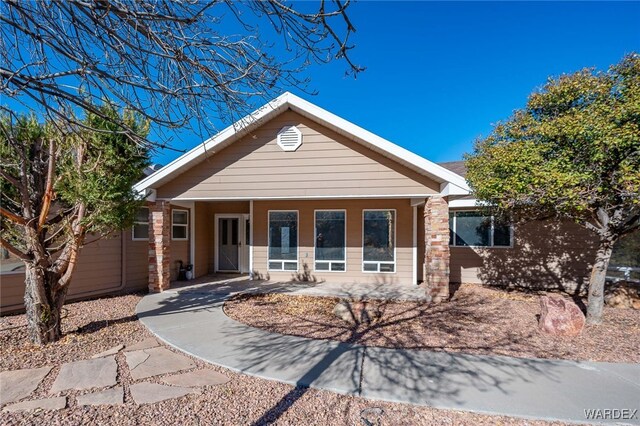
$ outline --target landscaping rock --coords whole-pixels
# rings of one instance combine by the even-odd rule
[[[77,397],[77,401],[78,405],[118,405],[123,404],[124,391],[123,387],[120,386],[98,392],[82,395]]]
[[[129,367],[131,376],[135,380],[146,378],[162,374],[171,373],[194,367],[195,365],[189,358],[175,353],[165,348],[158,347],[156,348],[146,349],[125,353],[126,361]]]
[[[213,370],[207,370],[198,370],[173,376],[170,376],[162,379],[164,382],[172,385],[188,387],[191,386],[200,386],[221,385],[227,383],[230,379],[226,376]]]
[[[60,391],[71,389],[76,389],[81,390],[111,386],[116,384],[117,365],[114,356],[80,361],[63,364],[59,374],[52,386],[51,393],[56,393]]]
[[[378,304],[367,301],[355,301],[351,302],[344,300],[342,300],[336,304],[333,311],[334,315],[351,325],[364,324],[370,324],[377,321],[382,316]]]
[[[93,359],[100,358],[116,354],[125,347],[121,344],[98,354],[92,356],[91,358]]]
[[[125,352],[135,351],[138,350],[147,349],[159,346],[159,342],[154,338],[148,338],[140,342],[130,345],[129,345],[125,348]]]
[[[57,410],[65,408],[67,402],[66,397],[62,397],[50,398],[33,400],[29,401],[25,401],[9,405],[4,407],[3,411],[10,412],[19,411],[34,410],[38,409],[43,410]]]
[[[622,281],[608,287],[605,291],[605,302],[608,306],[618,308],[627,308],[640,309],[640,285],[630,283]]]
[[[0,372],[0,405],[2,405],[19,400],[28,396],[37,388],[47,374],[51,371],[52,367],[44,367],[42,368],[17,370]]]
[[[539,328],[548,334],[564,336],[574,336],[580,334],[585,324],[585,316],[577,305],[572,301],[566,298],[558,297],[541,296],[540,300],[541,312],[539,323]]]
[[[342,320],[346,322],[351,325],[356,325],[355,317],[350,303],[346,301],[342,300],[336,304],[333,310],[333,314]]]
[[[136,384],[130,386],[130,392],[137,405],[159,402],[170,399],[177,398],[190,394],[199,393],[199,389],[169,386],[153,383],[144,382]]]

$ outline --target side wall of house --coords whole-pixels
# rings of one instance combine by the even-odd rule
[[[450,247],[451,259],[451,282],[476,283],[490,284],[512,288],[557,290],[571,292],[585,290],[588,280],[592,263],[595,257],[596,240],[587,230],[571,222],[533,221],[522,225],[514,226],[514,235],[513,248]]]
[[[81,250],[77,267],[72,279],[67,300],[72,301],[122,291],[145,290],[148,285],[148,262],[149,244],[148,240],[133,240],[131,228],[92,242],[96,238],[90,235],[86,237],[88,242]],[[24,272],[19,272],[0,274],[0,314],[23,311],[24,285]],[[172,241],[172,259],[180,259],[189,264],[189,240],[185,241]],[[172,279],[177,278],[177,268],[172,267]]]
[[[78,261],[78,265],[71,282],[67,300],[71,301],[121,291],[145,289],[147,285],[148,264],[147,259],[148,243],[140,242],[131,240],[131,230],[127,229],[121,233],[116,233],[106,238],[86,244],[82,249]],[[23,311],[24,285],[24,273],[19,272],[0,275],[0,314]],[[91,241],[93,236],[88,236],[86,241]]]
[[[376,200],[336,200],[276,201],[254,201],[253,217],[254,223],[254,259],[253,268],[258,277],[286,281],[304,280],[348,283],[371,282],[393,284],[397,283],[410,284],[413,280],[413,210],[408,199],[378,199]],[[396,209],[396,273],[370,273],[362,272],[362,241],[363,209]],[[314,221],[316,210],[346,210],[346,272],[314,271],[315,238]],[[269,210],[298,210],[299,272],[280,272],[268,270],[268,214]]]

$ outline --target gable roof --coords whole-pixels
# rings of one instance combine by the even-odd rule
[[[465,161],[453,161],[449,162],[441,162],[437,164],[457,174],[462,177],[466,177],[467,171]]]
[[[411,169],[432,179],[441,184],[441,192],[445,195],[465,195],[470,192],[464,177],[403,148],[364,129],[289,92],[285,92],[281,95],[194,148],[154,173],[137,183],[133,188],[139,192],[144,192],[149,189],[155,189],[224,148],[273,118],[289,109],[361,144]]]

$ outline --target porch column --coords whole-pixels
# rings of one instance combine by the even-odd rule
[[[425,246],[424,279],[426,286],[427,295],[434,302],[438,303],[449,298],[449,263],[450,259],[449,244],[449,231],[448,202],[441,196],[434,196],[427,198],[424,211],[425,225]]]
[[[150,204],[149,253],[149,282],[148,284],[150,292],[161,292],[170,288],[170,205],[168,201],[157,201],[154,203]]]

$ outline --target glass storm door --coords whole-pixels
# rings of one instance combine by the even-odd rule
[[[218,271],[239,271],[239,218],[218,218]]]

